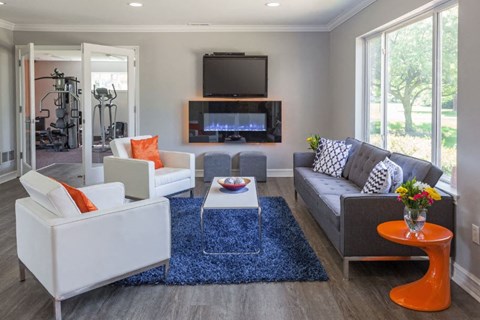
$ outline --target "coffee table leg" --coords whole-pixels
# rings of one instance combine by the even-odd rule
[[[438,244],[420,248],[428,254],[429,258],[429,267],[427,273],[420,279],[414,282],[393,288],[390,293],[390,298],[396,303],[407,308],[420,311],[438,311],[446,309],[450,306],[451,301],[449,269],[450,241],[448,243]]]

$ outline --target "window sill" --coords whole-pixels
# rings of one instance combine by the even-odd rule
[[[438,181],[436,185],[437,188],[453,196],[455,204],[457,203],[460,196],[457,189],[450,184],[446,182],[442,181]]]

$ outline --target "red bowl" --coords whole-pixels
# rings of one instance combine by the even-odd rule
[[[249,183],[251,182],[251,180],[247,178],[243,178],[245,182],[246,183],[238,184],[228,184],[224,183],[225,178],[220,178],[222,179],[218,179],[218,183],[223,187],[228,190],[233,191],[237,191],[243,188]]]

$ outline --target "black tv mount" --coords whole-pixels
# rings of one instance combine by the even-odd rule
[[[223,56],[245,56],[245,52],[215,52],[211,55],[218,56],[216,55]]]

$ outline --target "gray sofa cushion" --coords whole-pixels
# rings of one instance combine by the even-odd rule
[[[347,178],[348,176],[353,162],[354,156],[359,149],[363,143],[363,142],[360,141],[354,138],[349,137],[345,140],[345,144],[349,144],[352,145],[352,146],[349,152],[349,157],[345,165],[342,175],[342,177]]]
[[[314,190],[316,194],[321,195],[338,195],[354,193],[360,193],[360,189],[358,186],[351,182],[342,178],[333,179],[327,178],[317,177],[319,178],[307,178],[306,183]]]
[[[438,180],[433,182],[433,184],[426,181],[425,180],[430,170],[433,166],[430,162],[395,152],[391,155],[390,159],[402,167],[403,171],[403,180],[404,182],[413,178],[416,178],[417,181],[421,181],[429,184],[434,186]]]
[[[341,210],[340,203],[340,195],[327,195],[323,194],[325,195],[321,195],[321,198],[324,202],[330,209],[330,214],[327,215],[328,220],[339,230],[340,228],[340,214]]]
[[[295,175],[303,178],[304,179],[314,178],[333,179],[333,180],[337,179],[339,179],[334,177],[321,173],[314,172],[312,168],[310,167],[299,167],[295,168]]]
[[[370,174],[370,173],[377,163],[383,160],[390,155],[390,152],[385,150],[366,143],[363,143],[355,154],[352,155],[353,159],[351,165],[347,178],[361,188],[364,186]],[[392,160],[396,162],[403,167],[400,163],[392,159]]]

